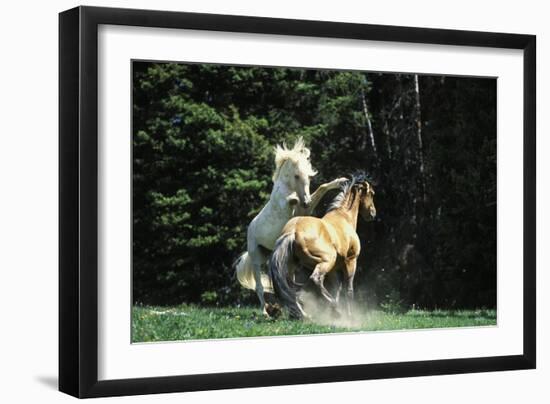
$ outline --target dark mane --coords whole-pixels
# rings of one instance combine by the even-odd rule
[[[361,183],[365,182],[365,181],[374,186],[378,185],[376,180],[370,174],[363,170],[359,170],[350,175],[350,178],[354,178],[356,183]]]

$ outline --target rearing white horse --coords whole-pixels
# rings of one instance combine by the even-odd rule
[[[344,177],[322,185],[311,196],[309,190],[310,180],[316,173],[309,160],[310,150],[304,146],[303,138],[298,138],[292,149],[288,149],[285,144],[275,146],[275,164],[276,168],[273,177],[274,186],[269,201],[249,225],[247,235],[247,252],[243,253],[235,262],[236,276],[241,285],[246,288],[256,291],[264,314],[268,315],[265,303],[264,292],[273,293],[273,286],[266,269],[266,264],[284,225],[294,216],[309,216],[327,191],[339,188],[341,183],[347,181]]]

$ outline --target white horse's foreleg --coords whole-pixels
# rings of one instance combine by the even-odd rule
[[[331,190],[339,188],[343,182],[347,182],[347,179],[343,177],[342,178],[336,179],[328,183],[325,183],[319,186],[313,194],[311,194],[311,201],[308,207],[299,212],[299,215],[311,215],[319,203],[327,192]]]

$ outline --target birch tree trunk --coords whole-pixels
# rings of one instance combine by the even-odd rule
[[[419,86],[419,79],[417,74],[414,75],[415,99],[415,112],[416,116],[415,119],[416,123],[417,147],[417,156],[419,163],[420,182],[420,186],[421,196],[424,203],[426,202],[425,183],[425,172],[423,150],[422,130],[421,111],[420,95]]]
[[[366,125],[366,130],[368,138],[369,138],[371,147],[376,160],[378,160],[377,149],[375,141],[373,132],[372,125],[369,115],[368,106],[366,100],[365,92],[362,89],[361,93],[361,97],[363,109],[364,117],[365,115]]]

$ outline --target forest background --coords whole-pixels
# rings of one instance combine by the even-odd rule
[[[232,262],[246,247],[246,228],[268,199],[272,188],[273,146],[285,142],[290,145],[301,135],[312,151],[311,160],[319,174],[312,179],[312,193],[319,184],[358,170],[366,170],[377,180],[376,193],[377,220],[369,223],[359,221],[358,232],[363,246],[355,280],[357,300],[369,306],[390,310],[496,308],[496,79],[368,72],[144,62],[133,62],[133,302],[138,305],[171,305],[185,303],[222,306],[256,302],[254,294],[244,291],[233,277]],[[329,194],[316,212],[320,216],[333,195]]]

